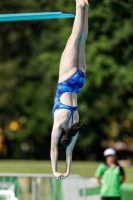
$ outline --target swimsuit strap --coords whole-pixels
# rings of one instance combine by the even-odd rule
[[[71,114],[70,114],[69,118],[65,127],[66,128],[68,124],[71,117],[72,115],[72,120],[71,127],[73,123],[73,115],[74,111],[71,110]]]
[[[72,119],[71,127],[73,124],[73,118],[74,116],[73,115],[74,111],[71,111]]]

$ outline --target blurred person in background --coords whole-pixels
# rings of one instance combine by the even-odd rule
[[[121,193],[120,186],[125,180],[125,173],[123,169],[118,163],[116,159],[116,152],[114,149],[110,148],[109,148],[104,151],[105,162],[100,164],[97,169],[95,175],[95,177],[98,181],[101,186],[100,191],[101,199],[104,200],[120,200],[121,198]]]
[[[68,176],[69,176],[71,168],[72,156],[73,149],[75,145],[78,136],[78,132],[89,124],[85,122],[79,122],[79,118],[77,102],[77,95],[83,86],[84,85],[86,69],[85,54],[85,43],[88,33],[88,9],[89,5],[87,0],[76,0],[76,14],[71,34],[68,40],[65,48],[61,57],[59,72],[59,77],[56,94],[55,98],[54,105],[52,112],[54,119],[53,127],[51,137],[51,161],[53,173],[56,178],[60,180]],[[66,147],[66,168],[65,173],[60,173],[58,170],[58,147]]]

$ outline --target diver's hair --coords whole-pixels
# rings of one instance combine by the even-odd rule
[[[62,129],[62,131],[58,141],[58,146],[61,147],[67,147],[71,142],[72,137],[68,135],[67,130]]]
[[[58,146],[61,147],[67,147],[71,142],[73,136],[74,136],[80,131],[85,128],[89,126],[89,123],[87,122],[76,122],[76,123],[72,125],[72,127],[66,130],[62,129],[62,132],[60,138],[59,136]]]

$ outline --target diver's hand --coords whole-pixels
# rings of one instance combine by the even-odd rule
[[[63,179],[63,174],[62,174],[58,172],[54,172],[54,177],[55,175],[56,179],[61,180]]]
[[[65,178],[69,176],[69,173],[64,173],[63,176],[63,178]]]

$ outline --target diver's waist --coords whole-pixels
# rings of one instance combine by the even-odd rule
[[[72,111],[70,112],[74,112],[78,110],[78,106],[71,106],[63,104],[60,102],[56,102],[53,107],[52,111],[52,115],[54,115],[54,112],[59,109],[66,109]]]

